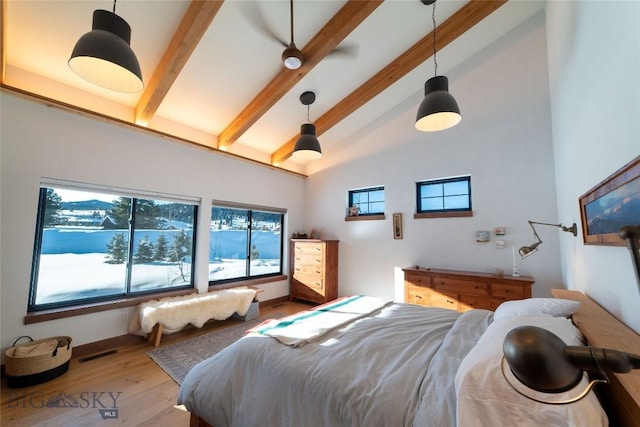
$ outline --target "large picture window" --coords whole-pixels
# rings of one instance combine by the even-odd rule
[[[60,188],[51,186],[40,189],[29,304],[29,311],[83,304],[88,302],[109,300],[134,295],[193,287],[193,274],[197,211],[196,202],[166,200],[155,197],[139,197],[95,190]]]
[[[272,208],[261,208],[238,205],[218,205],[214,202],[211,212],[210,245],[209,260],[209,277],[210,285],[217,285],[254,278],[282,275],[282,257],[283,251],[282,230],[284,211]]]

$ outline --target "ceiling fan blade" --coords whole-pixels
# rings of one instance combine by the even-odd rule
[[[289,43],[282,39],[269,25],[265,19],[258,2],[238,2],[241,12],[254,28],[263,35],[268,38],[276,41],[284,47],[288,47]]]
[[[345,57],[356,58],[358,54],[359,49],[359,45],[345,45],[343,46],[338,46],[328,54],[328,57],[333,57],[340,56]]]

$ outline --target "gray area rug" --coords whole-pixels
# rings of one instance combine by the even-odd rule
[[[271,315],[244,322],[174,344],[154,349],[146,352],[146,354],[180,385],[191,368],[201,361],[210,357],[242,337],[247,330],[268,319],[279,318],[285,315],[277,313]]]

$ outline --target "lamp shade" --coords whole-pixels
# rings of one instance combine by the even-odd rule
[[[294,158],[302,160],[316,160],[322,157],[321,147],[319,142],[315,135],[316,127],[310,123],[301,124],[301,134],[295,145],[292,155]]]
[[[512,330],[507,334],[503,346],[504,355],[515,377],[523,384],[536,391],[556,393],[567,391],[576,386],[582,378],[582,370],[574,366],[565,354],[566,344],[554,334],[543,328],[527,326],[521,326]]]
[[[144,86],[138,61],[130,46],[131,29],[126,21],[114,13],[104,10],[95,10],[93,16],[92,31],[85,34],[79,39],[74,48],[68,63],[71,69],[84,79],[101,87],[120,92],[139,92]]]
[[[529,256],[538,251],[538,247],[540,243],[540,241],[529,246],[524,246],[519,249],[519,253],[520,255],[523,259]]]
[[[461,121],[461,114],[457,103],[455,99],[448,91],[448,78],[445,76],[436,76],[429,79],[425,84],[425,97],[419,107],[415,125],[416,129],[423,131],[440,131],[454,126]]]

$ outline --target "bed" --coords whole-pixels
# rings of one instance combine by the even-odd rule
[[[446,309],[372,300],[373,309],[366,304],[356,307],[342,299],[330,303],[310,312],[305,312],[260,327],[217,354],[194,367],[183,381],[177,400],[191,412],[192,426],[381,426],[486,426],[505,425],[608,426],[607,414],[593,393],[573,405],[545,405],[529,400],[514,392],[504,380],[500,367],[504,335],[515,326],[533,324],[550,330],[572,346],[584,344],[584,336],[568,317],[585,305],[564,297],[555,299],[543,298],[505,304],[494,311],[473,310],[462,313]],[[633,417],[638,414],[638,396],[632,390],[624,405]],[[319,319],[334,317],[325,323]],[[316,329],[309,332],[306,323]]]

